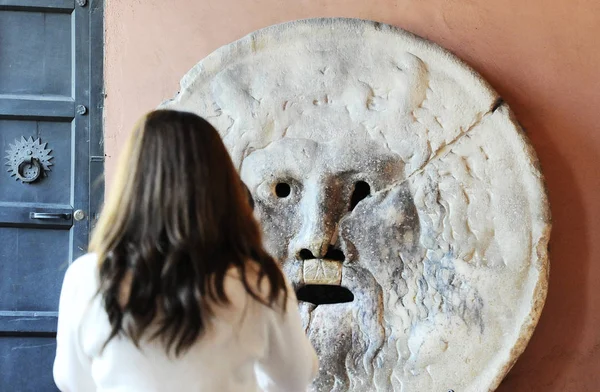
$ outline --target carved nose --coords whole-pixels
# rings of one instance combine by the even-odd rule
[[[329,256],[336,257],[336,260],[340,260],[340,255],[336,254],[330,255],[330,250],[337,241],[338,230],[337,223],[344,211],[344,204],[340,202],[340,196],[335,187],[328,187],[323,182],[306,183],[306,185],[300,208],[302,212],[300,229],[290,244],[290,253],[300,260],[323,259]]]
[[[330,245],[327,250],[325,254],[319,257],[315,257],[315,256],[310,250],[305,248],[300,250],[298,253],[298,258],[301,260],[306,260],[317,259],[317,258],[330,260],[335,261],[339,261],[341,262],[345,260],[345,256],[342,250],[338,249],[331,245]]]
[[[305,249],[301,249],[298,253],[298,258],[301,260],[307,260],[314,259],[316,258],[310,250],[303,248]]]
[[[331,243],[335,243],[337,229],[331,220],[331,217],[321,211],[317,211],[310,218],[306,219],[300,231],[291,245],[293,250],[293,254],[300,260],[320,259],[325,258]]]
[[[297,259],[302,260],[320,259],[324,257],[327,251],[321,244],[316,244],[313,246],[308,245],[306,248],[302,248],[296,251],[296,255]]]

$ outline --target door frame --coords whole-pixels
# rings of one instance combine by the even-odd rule
[[[104,140],[104,114],[105,90],[104,71],[105,49],[105,27],[104,23],[105,5],[105,0],[92,0],[90,5],[91,9],[90,20],[90,90],[96,92],[90,96],[90,108],[95,108],[90,113],[89,125],[90,129],[89,150],[89,216],[88,239],[98,219],[104,200],[105,185],[104,178],[105,161]]]

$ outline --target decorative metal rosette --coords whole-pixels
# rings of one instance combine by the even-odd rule
[[[35,139],[32,136],[27,139],[21,136],[21,140],[15,140],[15,143],[9,145],[10,149],[6,151],[7,166],[10,167],[6,170],[13,176],[24,183],[32,183],[45,176],[53,164],[49,161],[54,158],[49,154],[53,151],[50,149],[46,149],[47,143],[42,143],[39,138]]]

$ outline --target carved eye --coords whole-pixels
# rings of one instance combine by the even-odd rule
[[[287,183],[281,182],[276,184],[275,189],[275,193],[278,198],[285,198],[289,196],[291,192],[291,188],[289,184]]]
[[[353,193],[352,194],[349,208],[349,212],[353,210],[359,202],[369,196],[371,191],[368,183],[364,181],[357,181],[355,184]]]

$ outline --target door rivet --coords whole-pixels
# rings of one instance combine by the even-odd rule
[[[79,115],[85,115],[87,112],[87,108],[83,105],[78,105],[76,108],[76,113]]]
[[[86,214],[85,213],[83,210],[76,210],[73,214],[73,216],[76,221],[80,221],[84,219]]]
[[[87,0],[76,0],[77,5],[82,7],[86,6],[87,2]]]

